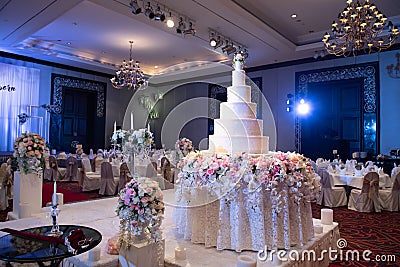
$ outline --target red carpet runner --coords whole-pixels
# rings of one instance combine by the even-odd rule
[[[99,198],[104,197],[98,194],[98,190],[87,192],[82,192],[81,188],[79,187],[77,182],[57,182],[57,193],[63,193],[64,203],[83,201]],[[51,202],[52,198],[53,190],[53,182],[43,182],[42,203],[45,207],[47,203]]]

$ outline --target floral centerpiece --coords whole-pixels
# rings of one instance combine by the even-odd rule
[[[117,209],[116,211],[120,219],[120,236],[119,241],[121,246],[129,247],[133,243],[138,241],[149,240],[149,238],[157,242],[162,239],[162,234],[160,228],[163,219],[164,209],[163,195],[158,183],[148,178],[139,177],[133,179],[120,191],[118,201]]]
[[[244,61],[245,63],[245,58],[246,58],[243,53],[239,52],[237,53],[235,53],[232,64],[236,71],[237,70],[241,70],[243,69]]]
[[[122,131],[116,136],[120,136],[122,139],[122,145],[125,151],[132,151],[136,153],[141,153],[150,150],[151,146],[152,145],[154,141],[152,132],[145,128],[137,130],[135,130],[131,132],[120,130],[118,131]]]
[[[320,187],[318,176],[314,172],[309,159],[300,154],[289,152],[285,153],[281,152],[276,152],[255,157],[244,154],[242,155],[234,155],[218,154],[210,155],[192,152],[190,153],[177,164],[181,171],[176,182],[183,186],[188,187],[193,187],[204,186],[217,195],[222,196],[229,191],[233,191],[243,185],[245,186],[244,193],[251,195],[253,192],[261,190],[263,187],[279,195],[281,186],[287,186],[292,199],[297,203],[303,200],[315,199],[319,193]]]
[[[112,136],[111,139],[112,143],[115,144],[122,145],[123,141],[130,135],[129,131],[120,129],[116,131],[115,131]]]
[[[25,133],[16,139],[14,143],[14,150],[13,155],[16,159],[18,164],[18,168],[20,172],[26,174],[31,173],[35,173],[39,172],[42,168],[44,164],[45,141],[39,134],[33,133]]]
[[[175,145],[176,155],[176,162],[178,162],[184,157],[194,150],[194,148],[192,142],[189,138],[184,137],[176,141]]]

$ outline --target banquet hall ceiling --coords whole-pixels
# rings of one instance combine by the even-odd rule
[[[160,5],[162,9],[172,10],[173,16],[177,14],[183,15],[192,21],[196,30],[195,36],[184,36],[176,34],[176,30],[167,28],[165,23],[148,19],[143,13],[136,15],[132,14],[129,5],[130,0],[0,0],[0,49],[8,52],[108,73],[112,73],[115,68],[124,59],[129,59],[129,40],[133,40],[133,58],[140,61],[144,72],[150,75],[158,73],[163,69],[179,63],[197,61],[229,62],[231,56],[224,55],[219,49],[215,50],[209,46],[209,29],[215,30],[248,48],[249,56],[245,66],[251,67],[305,58],[313,57],[315,52],[324,50],[321,39],[325,31],[329,30],[331,22],[345,6],[346,0],[168,0],[150,1]],[[376,0],[375,4],[396,25],[400,25],[400,0]],[[297,19],[290,18],[293,13],[297,14]],[[139,5],[149,2],[139,0]]]

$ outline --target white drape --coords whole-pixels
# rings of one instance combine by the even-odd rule
[[[0,90],[0,151],[13,151],[13,141],[23,132],[28,132],[38,128],[38,122],[31,119],[28,119],[26,123],[22,125],[19,124],[18,115],[22,113],[28,113],[28,106],[33,105],[37,106],[39,103],[39,88],[40,70],[37,69],[0,63],[0,87],[7,86],[14,87],[15,91]]]

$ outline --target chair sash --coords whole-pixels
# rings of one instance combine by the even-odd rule
[[[375,172],[368,172],[364,177],[362,190],[362,193],[368,193],[368,197],[373,200],[375,200],[378,198],[379,182],[379,175]]]
[[[119,191],[125,187],[126,183],[128,183],[130,181],[129,176],[130,172],[126,162],[125,162],[121,164],[120,169],[120,176],[118,190]]]
[[[78,162],[76,158],[72,156],[70,156],[66,161],[66,178],[69,178],[71,182],[71,180],[75,180],[77,176],[78,168]]]
[[[171,181],[171,164],[167,157],[162,157],[161,160],[161,173],[165,180],[170,181]]]
[[[101,179],[113,179],[112,165],[107,161],[104,161],[101,165]]]
[[[400,172],[398,172],[394,177],[394,181],[392,189],[392,191],[400,191]]]

